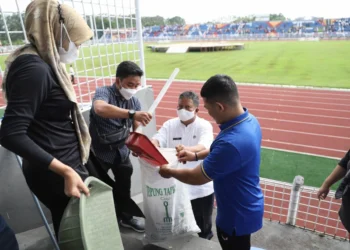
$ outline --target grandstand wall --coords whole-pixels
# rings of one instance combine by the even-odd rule
[[[315,36],[327,38],[328,37],[342,36],[349,37],[350,31],[350,18],[342,18],[340,19],[325,19],[301,21],[258,21],[247,23],[230,23],[208,24],[176,25],[160,26],[144,27],[143,32],[143,36],[145,40],[156,40],[166,38],[170,40],[189,39],[213,39],[217,38],[234,39],[245,37],[268,38],[295,38],[311,36]]]

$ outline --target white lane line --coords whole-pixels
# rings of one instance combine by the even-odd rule
[[[291,123],[304,124],[316,126],[322,126],[338,128],[350,129],[350,126],[330,125],[332,124],[323,124],[308,122],[304,122],[289,120],[280,119],[272,118],[259,117],[257,116],[258,119],[270,120],[274,121],[278,121],[282,122]]]
[[[293,123],[304,124],[316,126],[328,127],[332,127],[346,129],[350,129],[350,126],[345,126],[329,124],[323,124],[317,123],[305,122],[290,120],[279,119],[275,118],[271,118],[256,116],[257,119],[262,120],[269,120],[282,122],[289,123]],[[157,114],[156,116],[158,117],[173,118],[175,117],[159,115]],[[203,111],[199,113],[201,113],[205,114]]]
[[[242,90],[239,92],[241,93],[249,95],[250,94],[255,95],[259,95],[263,94],[271,96],[281,96],[301,98],[317,99],[332,100],[337,101],[335,100],[340,100],[347,101],[350,96],[350,92],[349,91],[349,95],[344,95],[338,94],[336,95],[332,94],[328,94],[326,95],[329,96],[334,96],[334,98],[327,97],[321,96],[313,96],[318,94],[323,95],[327,93],[309,93],[301,92],[283,91],[282,94],[278,94],[282,91],[273,91],[254,89],[256,91],[260,91],[257,93],[247,89],[246,91]],[[184,91],[188,89],[189,91],[188,86],[178,87],[179,88],[175,87],[177,85],[173,85],[171,89],[178,89],[178,92],[174,91],[171,91],[176,93]],[[88,87],[86,82],[78,84],[79,85],[83,92],[84,90],[88,90]],[[96,88],[95,83],[90,82],[95,86],[88,86],[91,88]],[[157,86],[153,86],[151,87],[155,89],[159,87]],[[159,85],[160,88],[163,85]],[[79,87],[77,86],[73,86],[77,88]],[[292,94],[295,93],[295,95],[289,95]],[[340,97],[345,97],[343,98],[338,98]],[[283,93],[287,93],[288,94],[283,94]],[[95,80],[90,80],[93,81]],[[83,88],[85,87],[86,89]]]
[[[304,106],[297,106],[293,105],[277,104],[265,103],[261,103],[245,101],[244,103],[254,104],[259,105],[264,105],[278,107],[285,107],[303,109],[319,110],[332,112],[336,111],[338,112],[342,112],[349,113],[350,115],[350,110],[346,109],[338,110],[323,108],[310,107]]]
[[[317,99],[326,100],[331,100],[336,101],[340,100],[345,101],[349,101],[350,94],[349,96],[344,96],[344,98],[340,98],[337,96],[333,98],[320,96],[311,96],[306,93],[305,92],[303,96],[302,93],[291,94],[290,92],[284,92],[280,94],[271,93],[271,91],[264,91],[254,92],[246,90],[245,91],[240,90],[239,93],[240,95],[245,97],[249,97],[249,95],[257,95],[259,96],[263,94],[269,96],[280,96],[284,97],[301,98]],[[175,93],[179,93],[185,91],[186,91],[186,87],[178,87],[175,85],[168,90],[168,94],[170,92]],[[190,90],[199,92],[200,91],[199,87],[198,89],[192,89],[188,88],[187,90]],[[153,87],[154,90],[158,91],[158,88],[161,89],[161,86],[155,88]],[[174,90],[178,90],[179,91],[174,91]]]
[[[349,140],[350,143],[350,137],[345,137],[332,135],[328,135],[315,133],[306,132],[290,130],[286,130],[282,129],[274,128],[260,127],[265,130],[278,131],[288,133],[294,133],[308,135],[323,137],[340,139],[345,140]],[[156,116],[156,117],[167,118],[165,119],[170,119],[175,118],[171,116],[157,115]],[[214,121],[210,120],[209,121],[210,123],[214,125],[217,125]]]
[[[337,136],[331,135],[319,134],[315,133],[303,132],[299,131],[287,130],[272,128],[260,127],[263,129],[273,131],[278,131],[288,133],[294,133],[306,135],[309,135],[322,137],[333,138],[345,140],[348,140],[350,144],[350,138],[348,137]]]
[[[278,151],[291,153],[300,154],[311,156],[314,156],[319,157],[332,159],[336,160],[340,160],[342,158],[328,156],[317,154],[308,153],[299,151],[291,150],[282,149],[278,148],[262,146],[262,148],[267,149],[274,150]],[[345,152],[344,153],[345,155]]]
[[[261,97],[243,96],[244,97],[240,96],[242,97],[240,98],[242,102],[246,102],[243,100],[247,99],[262,100],[285,102],[290,102],[299,104],[303,103],[312,104],[331,105],[349,107],[349,104],[330,103],[321,102],[307,101],[296,100],[292,100],[277,98],[269,98]],[[179,96],[177,95],[167,95],[166,97],[170,98],[174,98],[177,100]]]
[[[297,115],[315,117],[326,118],[333,119],[337,119],[348,120],[350,121],[350,117],[346,117],[330,116],[321,115],[311,114],[299,113],[280,111],[276,110],[272,110],[260,109],[250,108],[249,111],[257,111],[273,113],[280,114]],[[163,109],[170,110],[174,110],[174,108],[170,108],[160,107],[160,106],[156,109]],[[200,110],[199,113],[203,113],[204,114],[208,112],[201,111]],[[174,105],[178,103],[174,102],[170,102],[168,103],[173,103]],[[350,124],[350,122],[348,123]]]
[[[315,149],[319,149],[329,151],[335,152],[339,152],[343,153],[346,151],[342,150],[334,149],[322,147],[313,146],[309,145],[299,144],[285,142],[277,141],[266,139],[262,139],[263,142],[268,142],[280,144],[294,146],[310,148]],[[157,125],[158,130],[162,125]],[[217,135],[219,133],[214,133],[214,135]],[[280,150],[284,151],[283,149]],[[298,152],[297,150],[296,152]],[[326,157],[328,157],[327,155]]]
[[[295,146],[311,148],[316,149],[327,150],[325,151],[340,152],[345,153],[344,150],[333,149],[329,148],[313,146],[309,145],[300,144],[285,142],[271,140],[267,139],[263,139],[262,141],[275,143],[280,144]]]
[[[305,86],[286,85],[270,84],[249,83],[236,82],[237,85],[253,87],[274,88],[286,89],[303,90],[317,90],[321,91],[338,92],[338,91],[343,92],[350,92],[350,89],[344,88],[334,88]],[[205,81],[206,80],[186,80],[176,79],[176,82],[185,83],[185,84],[190,83],[194,83],[203,85]],[[151,81],[152,82],[163,82],[167,80],[165,79],[156,79],[148,78],[147,80]]]
[[[279,107],[283,107],[303,109],[319,110],[333,112],[335,111],[334,109],[318,108],[314,107],[300,106],[291,105],[273,104],[268,103],[254,102],[244,101],[243,105],[244,104],[251,104],[263,106],[265,105],[268,106]],[[177,102],[171,101],[166,101],[162,100],[163,103],[169,103],[174,104],[175,102],[177,106]],[[350,115],[350,110],[336,110],[336,111],[341,112],[349,113]],[[248,107],[247,107],[248,109],[250,108]]]
[[[349,97],[348,92],[350,95],[350,88],[333,88],[304,86],[284,85],[269,84],[249,83],[235,83],[244,88],[266,89],[270,88],[269,91],[280,92],[282,91],[288,93],[309,93],[313,95],[321,94],[320,95],[326,94],[329,95]],[[79,76],[79,78],[83,78],[84,80],[88,79],[89,82],[97,80],[98,81],[104,79],[108,81],[114,82],[114,76],[110,80],[110,77],[99,77],[95,78],[93,77]],[[206,81],[192,80],[182,80],[176,79],[175,83],[186,84],[197,84],[202,85]],[[148,78],[151,82],[146,85],[148,86],[152,86],[152,82],[155,84],[164,84],[167,79],[152,79]],[[85,82],[80,83],[85,85]],[[342,91],[344,93],[338,93]]]

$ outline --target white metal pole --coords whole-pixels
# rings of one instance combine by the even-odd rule
[[[298,210],[299,206],[299,202],[300,198],[301,188],[304,183],[304,178],[301,176],[296,176],[294,179],[291,193],[289,206],[288,211],[287,220],[287,224],[295,226],[296,222],[296,217]]]
[[[45,215],[39,201],[35,195],[35,194],[31,192],[32,196],[41,216],[44,223],[46,229],[56,250],[60,250],[58,243],[55,237],[53,232],[52,231]],[[17,155],[15,155],[20,168],[21,168],[22,172],[23,170],[22,163],[22,159]]]
[[[152,116],[161,100],[164,96],[167,91],[175,78],[179,72],[179,68],[175,68],[170,77],[165,84],[155,100],[154,101],[151,106],[148,110],[148,112],[152,114]],[[141,133],[143,128],[143,126],[139,126],[135,132]]]
[[[138,36],[139,53],[140,61],[140,66],[144,73],[142,80],[142,86],[145,87],[146,87],[146,72],[144,54],[144,49],[142,31],[142,25],[140,9],[140,0],[135,0],[135,4],[136,20],[136,25]]]
[[[9,32],[7,24],[6,18],[2,9],[1,4],[0,7],[0,11],[3,18],[4,25],[5,29],[8,39],[9,43],[11,47],[11,50],[13,50],[13,46],[11,38]]]
[[[27,42],[28,44],[28,41],[25,28],[21,12],[19,7],[18,0],[16,0],[16,3],[19,16],[21,24],[21,25],[23,32],[26,44]]]

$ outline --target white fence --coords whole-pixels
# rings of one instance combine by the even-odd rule
[[[91,94],[95,91],[91,87],[90,83],[94,83],[94,88],[107,84],[106,79],[109,79],[108,84],[114,79],[117,67],[120,62],[126,60],[130,60],[138,63],[145,73],[141,84],[146,85],[146,77],[143,48],[141,20],[139,6],[139,0],[62,0],[60,1],[73,7],[84,17],[94,34],[94,38],[85,44],[80,51],[80,58],[74,63],[73,67],[76,75],[82,75],[90,77],[76,78],[77,84],[77,94],[80,98],[80,102],[91,101]],[[21,44],[26,43],[27,39],[25,34],[23,22],[24,10],[31,0],[23,1],[16,0],[14,1],[2,1],[0,5],[0,40],[3,46],[0,46],[0,53],[8,53],[13,50]],[[98,40],[110,28],[114,30],[119,34],[118,38],[108,43]],[[133,36],[126,41],[122,37],[123,31],[130,27],[135,31]],[[0,92],[0,109],[5,107],[5,102]],[[3,71],[4,65],[1,61],[6,55],[0,59],[0,80],[1,78],[1,67]],[[82,92],[83,87],[88,87],[89,95]]]
[[[335,238],[341,239],[349,241],[349,234],[345,229],[340,221],[338,214],[341,202],[341,200],[335,200],[333,191],[329,192],[327,199],[319,201],[316,195],[319,189],[312,187],[302,186],[295,196],[300,198],[291,200],[293,188],[293,184],[261,178],[261,186],[263,190],[265,199],[265,213],[264,217],[272,221],[277,221],[283,224],[289,224],[296,227],[316,232],[322,235],[329,235]],[[288,223],[288,214],[292,212],[290,205],[291,202],[297,202],[297,211],[294,218],[295,224]]]

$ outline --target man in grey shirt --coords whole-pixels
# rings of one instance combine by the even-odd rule
[[[151,114],[141,111],[141,105],[138,99],[133,96],[140,85],[141,79],[143,72],[138,65],[130,61],[125,61],[120,63],[117,69],[115,83],[111,86],[97,87],[90,113],[90,131],[92,142],[92,148],[104,171],[112,170],[115,180],[113,191],[117,207],[116,209],[118,220],[121,226],[131,228],[138,232],[144,232],[144,226],[142,222],[134,218],[123,207],[125,201],[130,200],[131,178],[133,168],[129,158],[130,151],[125,144],[125,140],[129,134],[131,126],[135,130],[141,123],[145,126],[149,123],[152,118]]]

